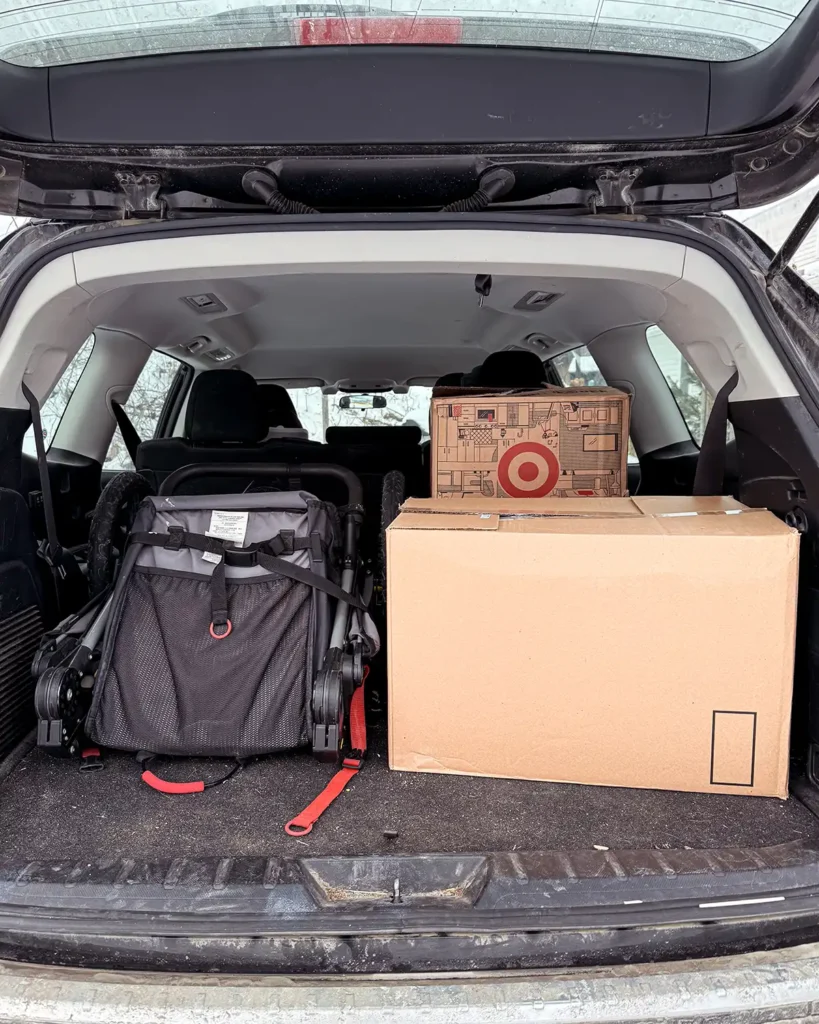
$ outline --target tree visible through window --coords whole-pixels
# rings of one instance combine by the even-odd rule
[[[713,403],[713,397],[702,381],[674,343],[656,325],[647,329],[646,336],[649,347],[667,382],[694,441],[701,446],[705,428]],[[728,424],[728,440],[733,436],[731,424]]]
[[[125,411],[140,438],[145,440],[153,437],[170,387],[181,365],[179,361],[158,351],[153,351],[143,368],[124,406]],[[132,469],[133,463],[128,453],[118,426],[105,459],[104,468],[109,470]]]
[[[429,434],[429,413],[432,388],[422,386],[409,386],[405,393],[388,392],[383,397],[386,405],[374,406],[372,395],[325,395],[319,387],[294,388],[289,391],[301,423],[312,440],[324,441],[326,428],[337,426],[379,426],[418,425],[425,439]]]
[[[46,400],[41,407],[41,417],[45,447],[50,447],[63,414],[91,354],[94,344],[93,335],[84,342],[71,361]],[[36,456],[36,448],[33,425],[25,433],[22,449],[25,453]]]

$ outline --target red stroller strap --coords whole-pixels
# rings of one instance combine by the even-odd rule
[[[146,751],[140,751],[137,755],[137,761],[142,769],[141,779],[148,786],[158,792],[168,795],[180,795],[201,793],[225,782],[244,766],[244,761],[238,760],[224,774],[210,781],[199,780],[184,782],[176,782],[163,779],[147,768],[150,762],[156,759],[156,755]]]
[[[351,751],[350,756],[344,758],[341,769],[337,772],[324,789],[304,810],[284,826],[285,832],[289,835],[296,837],[307,835],[311,832],[314,824],[341,794],[349,781],[356,776],[362,767],[367,745],[364,693],[369,667],[365,665],[361,684],[357,687],[352,696],[349,710]]]
[[[169,795],[177,795],[197,793],[203,792],[205,788],[205,783],[201,780],[189,782],[173,782],[161,779],[151,772],[146,770],[141,775],[142,781],[152,788],[159,792]]]

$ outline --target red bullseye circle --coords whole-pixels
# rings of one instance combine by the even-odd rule
[[[498,462],[498,480],[503,491],[511,497],[530,498],[543,497],[550,493],[557,485],[560,473],[559,461],[553,451],[545,445],[535,442],[523,442],[508,449]]]

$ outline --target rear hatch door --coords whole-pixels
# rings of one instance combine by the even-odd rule
[[[664,0],[650,7],[622,1],[524,4],[503,0],[489,8],[459,0],[301,5],[265,1],[236,8],[227,0],[151,4],[149,21],[143,8],[122,2],[110,7],[97,0],[55,5],[26,0],[0,14],[0,213],[81,219],[194,215],[259,207],[263,200],[242,184],[247,170],[265,168],[283,194],[313,210],[434,210],[475,194],[485,173],[500,165],[514,172],[508,187],[490,189],[490,203],[571,211],[606,208],[649,212],[697,213],[767,203],[801,186],[816,173],[819,87],[819,0],[804,6],[771,0],[755,6],[724,0],[718,10]]]

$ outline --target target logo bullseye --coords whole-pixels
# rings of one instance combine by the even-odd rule
[[[498,463],[498,480],[505,493],[512,497],[529,498],[543,497],[551,492],[557,485],[560,473],[559,462],[553,451],[545,445],[535,442],[525,442],[513,446],[504,453]]]

